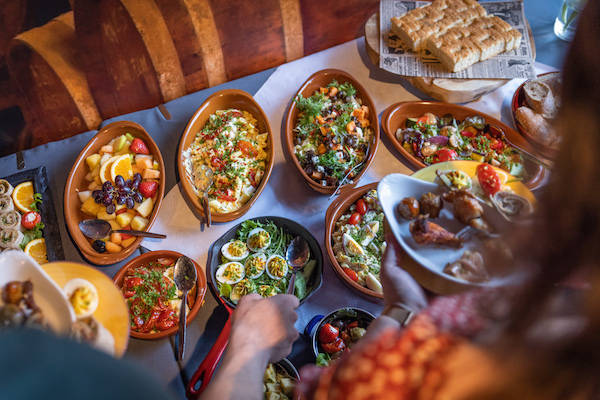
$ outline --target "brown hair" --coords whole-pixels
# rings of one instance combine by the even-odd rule
[[[473,398],[497,399],[530,398],[530,393],[536,393],[536,398],[551,399],[600,398],[600,1],[589,1],[581,16],[578,28],[565,62],[563,72],[562,103],[555,126],[562,138],[561,149],[557,156],[549,183],[540,195],[536,223],[521,248],[516,251],[520,264],[535,269],[534,276],[517,299],[506,332],[502,348],[520,354],[524,362],[509,387]],[[582,271],[591,288],[579,294],[584,298],[577,311],[586,323],[574,335],[550,342],[527,341],[527,333],[540,322],[540,317],[562,289],[560,283]],[[568,297],[572,302],[576,294],[572,293]]]

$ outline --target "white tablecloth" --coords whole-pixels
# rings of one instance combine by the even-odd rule
[[[358,39],[281,66],[269,78],[254,97],[264,110],[270,122],[274,137],[274,168],[267,186],[247,214],[238,221],[214,225],[200,232],[200,223],[188,207],[177,185],[166,195],[152,231],[166,233],[168,238],[161,241],[144,240],[143,245],[151,250],[168,249],[178,251],[192,258],[205,268],[208,250],[211,244],[234,225],[248,218],[271,215],[285,217],[303,224],[319,241],[323,250],[325,211],[330,203],[329,196],[316,193],[307,186],[291,162],[286,160],[289,156],[282,143],[282,129],[284,114],[292,98],[302,83],[314,72],[326,68],[344,69],[362,83],[373,99],[379,115],[390,105],[400,101],[420,100],[410,90],[415,93],[402,79],[382,72],[370,64],[364,52],[364,40]],[[373,310],[373,304],[353,295],[350,289],[344,287],[348,295],[340,297],[338,289],[328,291],[328,287],[342,285],[334,274],[324,250],[324,284],[305,314],[307,318],[316,312],[323,312],[347,305],[361,306]],[[504,86],[474,102],[466,105],[505,121],[508,125],[512,125],[510,114],[510,101],[514,92],[523,80],[513,80]],[[359,182],[358,186],[379,180],[389,173],[400,172],[409,173],[408,169],[402,162],[398,153],[387,140],[381,140],[375,160]],[[554,69],[536,62],[538,74]],[[297,325],[301,330],[307,319],[301,317]]]

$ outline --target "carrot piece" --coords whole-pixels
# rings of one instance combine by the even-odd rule
[[[355,131],[356,126],[354,122],[355,121],[351,121],[346,125],[346,129],[348,133],[353,133],[354,129]]]

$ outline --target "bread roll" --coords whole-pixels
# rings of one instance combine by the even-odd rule
[[[547,118],[554,118],[557,111],[556,103],[550,86],[539,80],[533,80],[525,82],[524,91],[527,105],[537,113],[542,115]]]
[[[536,140],[545,146],[555,149],[558,148],[559,142],[559,138],[552,127],[544,117],[531,109],[523,106],[518,108],[515,113],[517,121],[522,125],[526,132]]]

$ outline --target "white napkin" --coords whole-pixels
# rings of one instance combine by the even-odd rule
[[[285,161],[288,156],[282,145],[282,129],[284,114],[293,96],[304,81],[314,72],[326,68],[337,68],[348,72],[364,86],[371,96],[379,114],[394,102],[419,100],[399,83],[403,82],[399,77],[392,83],[370,77],[377,68],[365,65],[361,53],[364,57],[364,39],[360,38],[278,67],[254,97],[263,109],[270,122],[274,138],[274,167],[269,182],[249,212],[237,221],[214,225],[200,232],[200,222],[189,209],[177,185],[171,189],[164,199],[152,231],[166,233],[169,237],[161,241],[144,240],[143,245],[152,250],[167,249],[180,252],[192,258],[205,268],[208,250],[213,242],[233,226],[252,217],[272,215],[285,217],[301,223],[316,237],[323,249],[325,211],[330,202],[329,196],[316,193],[305,184],[302,177],[290,161]],[[501,115],[502,108],[509,110],[510,99],[522,80],[514,80],[468,106],[498,118],[511,125],[509,114]],[[379,180],[388,174],[396,172],[410,173],[409,169],[387,148],[386,141],[381,140],[373,163],[363,176],[358,186]],[[551,67],[536,63],[537,73],[551,71]],[[324,250],[324,258],[328,265],[327,256]]]

